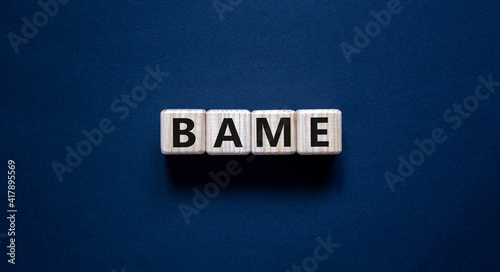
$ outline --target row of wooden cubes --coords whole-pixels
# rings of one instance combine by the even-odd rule
[[[341,111],[336,109],[294,110],[256,110],[252,112],[245,110],[211,110],[207,111],[199,109],[169,109],[161,111],[161,149],[163,154],[202,154],[206,152],[211,155],[243,155],[251,153],[258,155],[281,155],[298,153],[304,155],[339,154],[342,149],[342,136]]]

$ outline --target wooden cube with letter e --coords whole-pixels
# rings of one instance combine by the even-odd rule
[[[341,111],[336,109],[320,109],[316,110],[299,110],[296,112],[297,118],[297,153],[303,155],[337,154],[339,154],[342,150],[342,130]]]

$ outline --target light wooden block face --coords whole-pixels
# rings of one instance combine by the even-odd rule
[[[206,114],[206,150],[209,155],[243,155],[251,153],[251,113],[247,110],[209,110]]]
[[[205,110],[191,109],[193,110],[163,110],[161,113],[161,149],[163,154],[203,154],[205,151]]]
[[[295,111],[291,110],[257,110],[252,112],[251,120],[252,118],[252,153],[258,155],[277,155],[292,154],[296,152],[296,120]]]
[[[333,109],[327,109],[323,110],[299,110],[296,112],[297,118],[297,153],[304,155],[335,154],[339,154],[342,150],[342,130],[341,111]]]

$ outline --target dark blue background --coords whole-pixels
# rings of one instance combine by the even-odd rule
[[[499,88],[455,131],[443,119],[443,112],[473,93],[480,76],[500,81],[500,3],[496,1],[402,1],[403,11],[348,63],[339,48],[341,42],[353,43],[354,27],[362,28],[373,19],[369,11],[386,8],[388,1],[243,1],[221,21],[210,1],[110,1],[90,3],[76,0],[60,7],[59,13],[15,54],[6,35],[11,31],[20,35],[23,15],[31,19],[40,8],[35,1],[7,0],[0,12],[0,33],[4,34],[0,46],[2,91],[0,95],[1,131],[0,167],[7,171],[7,160],[15,159],[17,184],[16,265],[7,264],[7,238],[1,238],[0,271],[118,271],[125,267],[128,271],[284,271],[313,255],[317,236],[342,244],[325,262],[319,262],[318,271],[500,271],[500,164]],[[274,109],[337,108],[343,111],[343,152],[337,156],[297,156],[259,157],[247,164],[244,157],[183,156],[164,158],[159,149],[159,112],[165,108],[240,109]],[[187,225],[178,209],[179,203],[191,204],[194,188],[201,189],[210,180],[209,171],[219,172],[233,158],[241,163],[242,172]],[[397,173],[398,155],[407,156],[415,147],[413,140],[429,138],[433,129],[441,126],[449,137],[392,193],[384,177],[386,170]],[[72,173],[66,173],[60,183],[51,166],[52,161],[64,162],[66,149],[84,139],[81,130],[96,128],[103,117],[111,119],[115,128]],[[142,82],[148,65],[171,73],[124,121],[111,111],[110,103]],[[3,206],[7,210],[7,176],[2,174]],[[0,233],[7,233],[7,220],[2,218]]]

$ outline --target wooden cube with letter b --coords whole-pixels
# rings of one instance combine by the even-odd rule
[[[342,128],[341,111],[336,109],[319,109],[317,110],[299,110],[296,112],[297,118],[297,153],[303,155],[339,154],[342,150]]]
[[[205,110],[195,109],[190,109],[188,110],[163,110],[161,113],[161,149],[163,154],[203,154],[205,151]]]
[[[295,111],[291,110],[257,110],[252,112],[252,153],[258,155],[275,155],[294,154],[296,151],[296,118]]]

